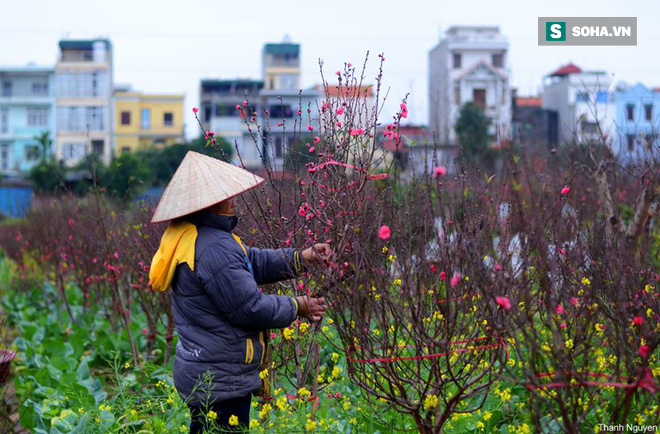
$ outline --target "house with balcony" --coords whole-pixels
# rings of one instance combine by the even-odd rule
[[[27,173],[41,158],[41,148],[35,137],[48,132],[50,139],[54,141],[56,134],[55,109],[55,92],[54,69],[50,67],[41,67],[31,65],[24,67],[12,67],[0,68],[0,172],[4,175],[15,175]]]
[[[115,154],[153,148],[160,148],[174,144],[183,142],[184,130],[184,94],[150,94],[134,91],[127,87],[119,87],[114,90],[115,148]]]
[[[250,79],[203,79],[200,86],[200,111],[198,115],[204,124],[219,137],[224,139],[231,144],[234,150],[233,159],[234,164],[242,164],[246,167],[251,168],[263,167],[261,141],[255,142],[245,123],[240,111],[236,109],[237,104],[243,106],[243,101],[248,102],[243,108],[248,117],[256,113],[261,120],[262,107],[260,97],[260,92],[263,87],[263,81]]]
[[[558,139],[560,144],[575,143],[598,140],[604,135],[611,137],[614,132],[615,106],[611,89],[611,78],[604,71],[585,71],[576,65],[569,63],[550,73],[544,79],[544,87],[542,93],[542,108],[556,111],[558,118]]]
[[[462,106],[470,102],[483,109],[490,122],[489,133],[494,143],[510,137],[511,110],[509,56],[508,56],[509,42],[497,26],[452,26],[445,33],[439,44],[429,52],[429,124],[431,131],[437,134],[439,142],[444,145],[456,145],[457,136],[454,128]]]
[[[264,86],[259,93],[261,104],[264,110],[268,110],[268,122],[270,126],[270,131],[266,128],[267,133],[263,152],[265,159],[276,167],[282,167],[286,153],[288,148],[294,145],[296,140],[304,141],[307,137],[311,138],[318,130],[319,120],[318,102],[323,94],[315,87],[301,90],[300,81],[301,73],[300,44],[293,43],[286,40],[281,43],[268,43],[264,45],[262,52],[262,72],[264,79]],[[267,120],[262,109],[261,125],[266,126]],[[309,126],[314,127],[313,131],[308,130]]]
[[[660,158],[660,91],[655,91],[639,83],[633,86],[621,85],[617,87],[614,96],[616,111],[616,117],[615,134],[612,149],[621,161],[628,163],[638,162],[652,157],[656,159]]]
[[[89,40],[60,40],[59,45],[59,55],[55,68],[56,86],[57,135],[55,149],[57,158],[69,166],[74,165],[87,155],[95,152],[106,165],[110,162],[114,146],[113,73],[113,59],[111,42],[107,39],[93,39]]]

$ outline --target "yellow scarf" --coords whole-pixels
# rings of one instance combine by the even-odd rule
[[[152,260],[149,276],[150,282],[153,289],[160,292],[166,291],[171,285],[177,266],[183,263],[187,263],[191,270],[194,271],[195,259],[195,245],[198,234],[197,229],[195,225],[186,221],[179,221],[181,222],[171,223],[163,234],[159,248]],[[232,234],[233,237],[241,247],[246,257],[247,258],[247,251],[238,235]],[[246,262],[250,268],[249,259],[248,258]]]
[[[182,263],[187,263],[191,270],[194,270],[195,260],[195,244],[198,233],[195,225],[185,221],[170,224],[162,236],[160,246],[153,258],[151,265],[149,276],[150,282],[154,290],[161,292],[166,291],[171,285],[177,266]]]

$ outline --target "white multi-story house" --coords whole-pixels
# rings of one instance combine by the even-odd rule
[[[250,133],[240,112],[236,107],[238,105],[243,106],[243,101],[247,102],[242,112],[251,117],[253,112],[258,113],[262,112],[261,102],[258,95],[263,86],[263,81],[248,79],[205,79],[201,81],[200,94],[200,118],[211,130],[231,144],[233,151],[233,162],[251,169],[262,167],[262,147],[255,128],[254,136]]]
[[[462,106],[469,101],[482,108],[490,121],[489,132],[495,142],[510,137],[511,112],[510,77],[508,53],[509,43],[497,26],[453,26],[446,31],[439,44],[429,52],[429,124],[432,132],[436,134],[441,145],[456,144],[457,139],[454,127]]]
[[[268,110],[270,129],[264,148],[264,154],[267,160],[276,167],[282,167],[284,157],[287,149],[294,145],[294,140],[303,140],[307,136],[312,136],[318,129],[319,116],[317,103],[321,97],[321,92],[316,88],[300,90],[301,63],[300,54],[300,45],[286,41],[279,43],[268,43],[264,45],[262,53],[262,71],[264,79],[264,86],[260,92],[261,103],[264,110]],[[262,118],[262,126],[266,126],[266,119]],[[309,131],[310,125],[314,130]]]
[[[282,168],[287,149],[294,144],[294,140],[302,140],[318,131],[318,117],[317,102],[323,92],[316,88],[300,90],[300,45],[286,41],[281,43],[268,43],[264,45],[262,53],[262,80],[244,79],[206,79],[201,81],[200,94],[200,119],[219,136],[230,142],[235,149],[233,162],[252,169],[263,168],[266,162],[276,169]],[[251,133],[246,125],[246,121],[250,123]],[[313,131],[307,130],[311,124]],[[237,105],[241,106],[242,110],[237,109]]]
[[[91,40],[63,40],[59,42],[60,54],[55,68],[57,88],[57,137],[55,149],[57,158],[69,166],[78,163],[86,154],[98,153],[104,163],[109,164],[114,147],[113,138],[114,123],[113,118],[113,72],[112,49],[110,41],[106,39],[95,39]]]
[[[544,87],[542,95],[542,108],[553,110],[558,113],[559,136],[559,144],[573,143],[585,140],[597,140],[601,134],[613,137],[616,112],[616,106],[613,100],[613,92],[610,91],[611,79],[606,73],[599,71],[584,71],[576,65],[570,63],[547,75],[544,79]]]

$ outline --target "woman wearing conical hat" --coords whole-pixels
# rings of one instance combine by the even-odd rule
[[[191,409],[191,432],[202,432],[206,427],[209,413],[219,427],[230,428],[229,419],[238,420],[241,426],[248,426],[251,397],[261,386],[259,372],[265,353],[266,329],[288,327],[298,316],[319,322],[326,310],[324,298],[296,297],[263,294],[257,285],[271,283],[297,276],[309,266],[321,263],[333,253],[327,244],[318,244],[303,251],[291,248],[270,250],[245,246],[232,231],[239,221],[234,212],[236,196],[260,184],[263,179],[247,171],[216,159],[192,151],[187,154],[164,192],[151,222],[172,221],[162,237],[160,246],[153,259],[150,271],[150,283],[155,290],[164,291],[172,287],[173,310],[178,336],[174,366],[174,383],[179,393]]]

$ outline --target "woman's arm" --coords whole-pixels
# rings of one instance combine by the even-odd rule
[[[273,249],[263,249],[246,247],[249,259],[252,265],[254,274],[254,278],[259,285],[277,282],[283,280],[295,277],[299,275],[306,270],[300,250],[291,248]]]
[[[249,258],[253,268],[255,280],[260,284],[272,283],[295,277],[307,270],[308,266],[321,263],[330,258],[332,251],[327,243],[319,243],[307,249],[303,250],[290,248],[274,249],[247,248]]]
[[[209,249],[204,256],[204,260],[199,262],[197,272],[212,303],[219,313],[224,316],[233,324],[248,329],[282,328],[291,324],[299,313],[299,301],[291,297],[285,296],[264,294],[259,290],[252,274],[246,266],[242,252],[220,252]]]

